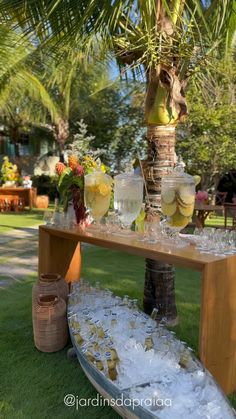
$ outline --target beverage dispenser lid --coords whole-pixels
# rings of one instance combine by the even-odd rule
[[[115,176],[114,179],[119,181],[123,180],[138,181],[143,180],[141,175],[142,174],[133,169],[133,165],[131,161],[130,161],[126,164],[125,169],[126,170],[122,173]]]
[[[173,180],[174,179],[184,180],[188,182],[193,182],[195,183],[194,177],[190,175],[184,171],[186,166],[181,156],[179,156],[176,164],[174,168],[165,176],[164,177],[165,181],[167,179]]]
[[[115,176],[114,179],[117,180],[129,180],[127,179],[132,180],[143,180],[141,175],[138,174],[133,172],[126,172]]]

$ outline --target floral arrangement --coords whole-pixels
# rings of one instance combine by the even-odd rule
[[[206,191],[201,191],[199,190],[196,194],[195,198],[197,202],[202,203],[208,203],[208,192]]]
[[[66,163],[58,162],[56,165],[56,172],[58,176],[58,190],[65,210],[67,209],[69,201],[73,202],[77,223],[83,222],[86,218],[86,209],[84,205],[84,176],[96,170],[100,170],[105,174],[109,169],[101,162],[99,157],[105,150],[98,149],[94,150],[92,146],[92,143],[95,137],[88,134],[87,127],[83,120],[82,120],[77,123],[78,131],[73,137],[73,141],[67,148],[65,152],[65,157]]]
[[[3,159],[3,163],[1,169],[1,180],[3,184],[14,184],[20,181],[20,176],[18,170],[17,165],[14,164],[10,162],[8,157],[6,155]]]
[[[100,159],[96,159],[89,155],[86,155],[80,159],[73,153],[69,154],[67,163],[58,162],[55,167],[58,178],[58,190],[65,210],[67,209],[69,201],[72,201],[76,215],[77,223],[79,223],[86,219],[86,209],[84,205],[84,175],[91,173],[95,170],[100,170],[104,173],[108,172],[107,171],[107,167],[102,163],[101,163]]]

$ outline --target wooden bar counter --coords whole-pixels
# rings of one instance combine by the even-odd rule
[[[13,200],[16,198],[18,199],[20,198],[24,200],[24,205],[29,207],[30,210],[35,206],[37,193],[37,188],[31,187],[32,188],[14,187],[0,187],[0,199],[4,199]]]
[[[227,395],[236,389],[236,255],[225,257],[219,257],[212,255],[199,253],[192,245],[180,249],[161,244],[152,245],[132,239],[122,238],[101,233],[83,232],[78,229],[71,231],[39,226],[39,273],[50,272],[58,272],[68,280],[79,280],[81,263],[80,242],[88,243],[102,247],[121,251],[147,258],[158,260],[178,266],[190,268],[201,272],[202,279],[201,292],[201,303],[199,350],[201,360],[224,390]]]

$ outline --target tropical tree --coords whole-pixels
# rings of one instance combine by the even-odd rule
[[[50,115],[51,119],[55,121],[58,119],[58,115],[57,110],[47,90],[39,78],[34,64],[36,60],[36,47],[31,40],[24,37],[21,31],[15,31],[8,21],[0,25],[0,58],[1,62],[0,75],[0,110],[1,118],[7,126],[11,137],[15,145],[17,156],[18,150],[17,143],[19,139],[21,128],[25,128],[28,124],[33,122],[37,123],[38,109],[35,107],[40,103],[44,110],[44,113]]]
[[[147,83],[145,118],[147,128],[148,156],[146,167],[146,180],[152,211],[159,211],[160,201],[161,179],[175,163],[175,127],[188,114],[184,92],[188,80],[191,75],[201,81],[201,68],[209,68],[209,72],[214,67],[212,59],[217,58],[216,51],[228,51],[235,33],[235,0],[152,0],[140,1],[122,0],[108,1],[92,0],[88,2],[83,0],[60,0],[56,2],[46,2],[42,0],[27,2],[23,0],[2,0],[0,9],[4,18],[17,20],[19,25],[29,34],[31,29],[36,31],[40,40],[44,42],[51,41],[55,48],[58,42],[69,43],[72,49],[83,42],[83,50],[85,55],[100,53],[104,56],[112,53],[120,66],[121,70],[125,67],[137,74],[143,73]],[[149,313],[155,304],[159,309],[160,316],[164,316],[173,321],[176,316],[174,293],[174,271],[172,266],[147,259],[144,304],[144,309]]]
[[[186,122],[179,127],[177,134],[177,150],[186,162],[188,171],[193,174],[199,174],[201,177],[201,189],[211,191],[214,195],[217,190],[220,179],[225,172],[236,169],[236,128],[235,124],[236,116],[236,66],[235,60],[232,56],[231,58],[218,63],[214,79],[207,79],[207,87],[200,93],[196,86],[191,83],[187,93],[187,99],[189,104],[190,114]]]
[[[143,137],[144,130],[143,123],[143,94],[139,94],[140,86],[131,80],[128,87],[123,81],[110,81],[108,75],[104,82],[104,86],[98,90],[97,85],[100,72],[98,64],[96,66],[96,72],[87,70],[80,73],[74,82],[73,88],[72,107],[70,117],[70,130],[72,134],[76,131],[77,127],[76,123],[79,119],[83,119],[87,125],[89,133],[95,137],[92,143],[93,148],[102,148],[104,152],[102,157],[103,161],[111,167],[113,171],[118,172],[122,170],[127,162],[139,155],[145,155],[145,151]]]

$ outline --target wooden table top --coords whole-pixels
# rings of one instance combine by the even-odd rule
[[[25,191],[30,190],[34,189],[33,190],[37,188],[31,187],[32,188],[18,187],[9,187],[5,186],[7,187],[0,187],[0,191]]]
[[[223,210],[224,206],[218,205],[205,204],[195,203],[194,209],[196,210],[211,211]]]
[[[95,232],[89,231],[89,227],[85,232],[78,227],[72,230],[58,229],[53,227],[39,226],[40,230],[61,238],[83,242],[98,246],[115,250],[124,251],[128,253],[151,259],[158,260],[178,266],[187,267],[198,271],[202,271],[206,265],[217,262],[225,258],[220,257],[208,254],[201,253],[196,249],[194,245],[189,245],[183,248],[178,248],[162,242],[155,244],[149,244],[146,242],[139,241],[135,238],[125,238],[105,233]],[[234,257],[236,261],[236,256],[228,256],[229,260]]]

